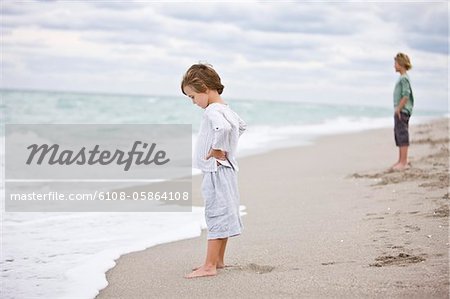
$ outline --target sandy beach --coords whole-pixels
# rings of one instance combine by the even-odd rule
[[[200,237],[157,246],[122,256],[106,274],[109,285],[95,298],[278,298],[364,297],[395,298],[449,298],[449,265],[448,261],[449,241],[449,176],[448,167],[449,159],[448,118],[411,127],[410,168],[403,172],[390,172],[386,170],[397,160],[397,149],[394,144],[392,129],[382,129],[325,137],[308,146],[276,150],[239,160],[241,169],[239,176],[241,204],[246,206],[247,215],[243,216],[244,230],[242,236],[229,239],[225,263],[234,266],[219,271],[216,277],[200,278],[189,280],[182,277],[193,267],[202,264],[206,249],[206,237],[204,232]],[[200,177],[193,177],[194,205],[201,206]]]

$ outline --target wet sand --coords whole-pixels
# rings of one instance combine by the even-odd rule
[[[410,168],[403,172],[391,172],[387,170],[397,159],[397,149],[394,144],[392,129],[382,129],[322,138],[310,146],[276,150],[268,153],[241,159],[239,178],[242,205],[247,207],[247,215],[242,218],[245,226],[242,236],[229,239],[225,263],[234,266],[219,271],[218,276],[188,280],[182,277],[203,261],[206,249],[206,233],[202,233],[201,237],[171,243],[124,255],[116,261],[117,265],[107,272],[108,285],[96,298],[233,298],[365,297],[449,298],[449,266],[448,262],[449,240],[449,143],[448,118],[411,127]],[[200,177],[193,177],[194,205],[202,205],[200,194]]]

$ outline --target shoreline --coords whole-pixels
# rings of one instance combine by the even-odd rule
[[[197,279],[193,281],[183,280],[183,274],[202,261],[205,248],[205,232],[198,238],[168,243],[120,256],[115,267],[105,273],[109,283],[96,298],[138,297],[147,295],[196,297],[208,290],[220,297],[252,295],[257,289],[262,296],[374,296],[390,294],[394,296],[419,295],[448,296],[448,240],[444,242],[444,235],[448,236],[448,199],[443,198],[445,183],[429,183],[423,168],[428,156],[440,156],[439,146],[448,148],[448,118],[412,127],[411,170],[403,173],[385,173],[384,169],[395,161],[397,157],[391,129],[377,129],[354,133],[320,137],[311,145],[274,150],[240,159],[241,170],[239,176],[241,204],[247,207],[248,215],[243,217],[244,229],[242,236],[230,239],[227,251],[228,262],[238,266],[220,271],[218,277]],[[202,205],[197,175],[193,180],[193,206]],[[277,287],[260,286],[262,280],[268,283],[274,279],[280,282]],[[223,287],[231,284],[235,287],[233,291]],[[433,198],[429,202],[423,203],[423,197]],[[437,133],[427,127],[439,128]],[[446,164],[448,188],[448,158]],[[191,285],[199,285],[194,290]]]

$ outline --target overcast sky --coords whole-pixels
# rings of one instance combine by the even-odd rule
[[[446,2],[407,3],[403,2],[339,3],[252,2],[240,3],[152,3],[148,1],[6,1],[2,1],[2,87],[51,90],[85,91],[134,94],[180,95],[180,81],[184,72],[192,64],[202,60],[212,64],[219,73],[225,86],[223,98],[263,99],[354,104],[358,103],[381,106],[391,106],[393,88],[398,75],[394,71],[393,58],[398,51],[405,52],[411,57],[413,68],[409,73],[413,85],[417,106],[446,110],[448,98],[448,22],[449,8]]]

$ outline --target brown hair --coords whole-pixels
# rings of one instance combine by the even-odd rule
[[[412,65],[408,56],[409,55],[407,55],[403,53],[398,53],[394,58],[397,63],[402,66],[407,70],[410,70],[412,67]]]
[[[217,73],[212,67],[211,65],[199,63],[193,65],[188,69],[183,77],[181,84],[181,89],[184,95],[185,93],[183,87],[189,86],[197,92],[206,92],[206,89],[217,90],[220,95],[223,91],[224,87],[221,83],[221,79]]]

